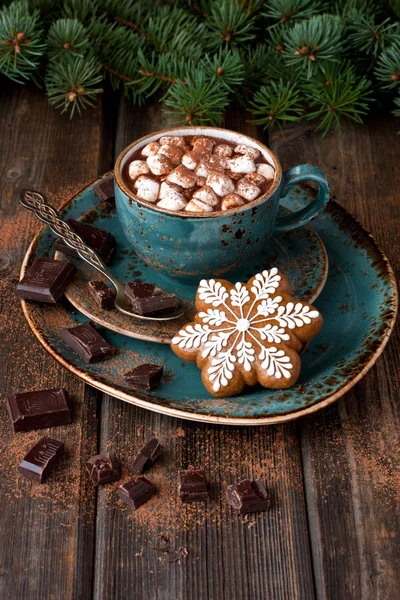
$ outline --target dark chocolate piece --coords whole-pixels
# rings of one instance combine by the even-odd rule
[[[113,235],[108,232],[102,230],[85,223],[71,219],[66,220],[76,234],[77,233],[89,247],[93,249],[103,260],[108,265],[116,247],[116,241]],[[67,245],[61,238],[57,238],[54,244],[54,249],[59,251],[66,255],[77,257],[79,256],[76,250]]]
[[[200,469],[190,469],[185,471],[179,471],[179,481],[178,490],[181,500],[186,503],[203,501],[208,499],[207,485],[204,470]]]
[[[60,261],[49,258],[41,258],[35,260],[34,262],[18,285],[16,291],[17,298],[55,304],[61,296],[72,279],[76,271],[76,266],[66,261]]]
[[[32,430],[47,427],[63,425],[71,423],[71,413],[68,402],[68,392],[62,388],[54,388],[56,389],[42,390],[14,394],[8,397],[8,408],[14,428],[15,432]]]
[[[100,333],[93,323],[90,321],[72,328],[61,330],[61,337],[66,344],[88,363],[95,363],[114,356],[116,353],[116,348],[109,343]]]
[[[113,456],[108,453],[102,453],[92,457],[87,461],[86,466],[87,471],[94,485],[105,484],[117,480],[120,476],[120,464]]]
[[[88,285],[91,293],[97,304],[101,309],[109,310],[113,308],[116,294],[115,289],[108,287],[103,281],[99,281],[89,281]]]
[[[177,299],[175,294],[166,294],[159,289],[153,284],[133,282],[128,282],[126,285],[125,292],[131,303],[133,311],[139,315],[146,316],[153,315],[161,312],[174,310],[177,306]]]
[[[251,480],[246,479],[238,483],[232,485],[227,488],[226,495],[228,502],[232,506],[242,514],[246,514],[256,512],[265,511],[270,508],[270,497],[261,479]]]
[[[163,366],[161,365],[148,364],[146,363],[138,366],[123,375],[126,382],[133,387],[148,390],[153,389],[159,385],[163,372]]]
[[[114,174],[110,174],[105,176],[99,181],[94,184],[92,189],[94,193],[99,199],[104,200],[109,200],[115,197],[114,186]]]
[[[134,474],[141,474],[146,469],[152,466],[157,458],[162,454],[163,450],[163,446],[159,443],[158,439],[155,438],[150,441],[139,451],[134,460],[132,469]]]
[[[64,444],[63,443],[48,437],[42,437],[31,449],[21,462],[18,468],[19,472],[25,476],[38,482],[42,483],[48,475],[51,468],[63,452],[64,448]]]
[[[119,487],[119,498],[132,508],[136,510],[145,503],[153,496],[157,493],[157,489],[153,483],[143,476],[140,476],[132,479]]]

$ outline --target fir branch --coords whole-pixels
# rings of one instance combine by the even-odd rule
[[[218,125],[222,118],[224,110],[229,104],[228,92],[216,80],[207,82],[204,73],[199,71],[186,86],[181,80],[170,86],[168,90],[162,99],[167,108],[162,111],[166,114],[176,118],[176,123],[184,122],[188,125],[201,125],[205,124]]]
[[[83,24],[89,24],[94,18],[96,14],[100,7],[98,0],[64,0],[62,8],[63,17],[69,19],[75,19],[79,21]]]
[[[58,19],[51,27],[48,34],[47,42],[49,58],[53,60],[59,59],[66,54],[83,57],[90,45],[86,30],[78,20],[74,19]]]
[[[330,61],[334,62],[338,60],[338,56],[342,49],[343,26],[339,17],[327,15],[313,17],[306,21],[300,21],[286,31],[283,52],[286,64],[302,68],[306,73],[308,79]]]
[[[391,23],[389,18],[380,23],[376,23],[374,17],[367,17],[355,12],[349,20],[348,33],[349,31],[348,40],[353,48],[364,55],[376,58],[382,50],[393,42],[399,39],[400,30],[397,23]]]
[[[243,60],[238,52],[229,50],[224,53],[221,48],[219,52],[211,56],[207,54],[201,64],[200,67],[205,73],[207,79],[217,78],[221,85],[230,92],[231,92],[243,83],[245,75],[245,68]]]
[[[379,57],[375,71],[376,78],[383,83],[385,88],[389,89],[394,88],[400,85],[400,40],[388,48],[382,51]]]
[[[281,80],[279,82],[271,81],[268,86],[262,86],[256,93],[253,100],[250,104],[252,108],[250,109],[253,115],[261,115],[257,118],[250,121],[257,125],[263,125],[265,130],[275,124],[281,129],[284,122],[297,121],[304,112],[303,104],[298,89],[294,86]]]
[[[307,19],[322,12],[323,2],[315,0],[269,0],[262,14],[265,17],[273,20],[277,23],[291,23],[303,19]]]
[[[93,57],[89,59],[75,56],[68,55],[63,57],[61,61],[51,63],[48,69],[46,77],[46,88],[49,102],[57,108],[63,109],[60,112],[70,112],[70,118],[74,115],[75,111],[79,112],[83,109],[89,106],[95,106],[95,100],[98,94],[103,91],[101,87],[96,87],[102,80],[101,67]]]
[[[340,120],[344,117],[348,118],[358,123],[362,123],[362,119],[368,112],[371,101],[371,82],[364,77],[357,77],[353,67],[347,62],[336,65],[329,69],[318,79],[308,82],[303,86],[310,106],[315,109],[306,115],[308,119],[320,118],[320,122],[316,129],[323,131],[323,137],[334,126],[339,129]]]
[[[240,47],[245,45],[254,40],[256,35],[255,28],[256,17],[247,9],[246,5],[238,0],[218,0],[211,5],[210,16],[207,22],[208,27],[215,37],[212,43],[213,47],[217,47],[223,44],[233,47]]]
[[[41,58],[45,50],[45,46],[42,41],[42,37],[43,33],[38,24],[39,14],[37,10],[30,14],[27,1],[13,2],[8,6],[4,7],[0,13],[0,72],[12,80],[19,83],[29,79],[40,64]]]

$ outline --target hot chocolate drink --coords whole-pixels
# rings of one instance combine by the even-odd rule
[[[244,144],[235,144],[209,136],[179,136],[167,135],[149,143],[133,155],[125,165],[122,174],[124,181],[137,199],[164,209],[184,214],[197,213],[207,214],[241,207],[250,203],[257,203],[268,191],[274,181],[275,173],[274,167],[264,158],[258,149]]]

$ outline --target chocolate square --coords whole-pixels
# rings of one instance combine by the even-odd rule
[[[15,432],[24,431],[28,431],[41,428],[64,425],[71,423],[71,413],[68,400],[68,392],[62,388],[56,388],[47,390],[40,390],[14,394],[8,397],[8,408]]]
[[[134,460],[132,470],[134,474],[141,474],[146,469],[151,467],[154,463],[157,458],[162,454],[163,450],[163,446],[159,443],[158,439],[155,438],[151,440],[144,446],[139,451]]]
[[[242,514],[246,514],[256,512],[265,511],[270,508],[270,497],[260,478],[253,480],[245,479],[228,487],[226,493],[228,503]]]
[[[76,271],[75,265],[66,261],[60,261],[49,258],[42,257],[36,259],[17,286],[16,293],[17,297],[21,299],[50,303],[56,303],[61,296],[72,279]]]
[[[153,496],[157,493],[157,489],[151,481],[144,477],[140,476],[132,479],[119,487],[119,498],[135,510],[144,504]]]
[[[125,293],[131,302],[133,311],[137,314],[144,316],[148,316],[160,313],[165,311],[177,309],[177,299],[175,294],[167,294],[158,288],[153,284],[134,282],[126,282]]]
[[[91,294],[99,307],[100,308],[107,310],[114,308],[114,305],[116,293],[115,289],[107,286],[103,281],[96,281],[89,281],[88,285],[90,290]]]
[[[61,337],[66,344],[88,363],[96,363],[112,357],[116,354],[116,348],[109,343],[100,333],[94,324],[90,321],[72,328],[65,329],[61,331]]]
[[[133,387],[148,390],[156,388],[160,383],[161,378],[163,374],[163,366],[145,363],[134,368],[123,375],[126,382]]]
[[[98,254],[107,265],[109,263],[116,247],[116,241],[113,235],[107,232],[83,222],[70,219],[66,221],[74,231],[76,233],[82,238],[84,242]],[[59,251],[66,255],[77,257],[79,256],[77,251],[66,244],[61,238],[57,238],[54,244],[54,249]]]
[[[93,191],[96,196],[103,201],[113,199],[115,195],[114,186],[114,173],[107,175],[93,185]]]
[[[108,453],[102,453],[92,457],[86,462],[86,469],[90,477],[92,482],[95,486],[111,482],[117,480],[120,476],[120,465],[118,461]]]
[[[63,443],[48,437],[43,437],[35,444],[21,462],[18,468],[19,472],[25,476],[38,482],[42,483],[48,475],[54,463],[58,460],[64,449],[64,445]]]
[[[191,502],[199,502],[209,499],[206,480],[204,470],[200,469],[188,469],[190,470],[179,471],[179,479],[178,490],[181,500],[186,503]]]

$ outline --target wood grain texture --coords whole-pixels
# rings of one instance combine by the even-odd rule
[[[94,598],[112,599],[124,592],[129,597],[163,600],[222,600],[300,598],[312,600],[314,592],[301,467],[301,456],[294,426],[251,428],[216,427],[182,421],[154,414],[105,396],[102,407],[101,449],[112,447],[127,467],[142,443],[157,435],[166,447],[165,457],[148,475],[159,487],[159,496],[135,514],[116,500],[116,490],[105,489],[100,491],[98,509]],[[247,523],[230,509],[225,500],[225,488],[231,483],[245,477],[261,475],[271,492],[274,506],[269,513]],[[168,126],[157,105],[140,110],[122,102],[116,135],[116,155],[130,142],[147,133]],[[199,465],[205,468],[212,492],[212,499],[204,506],[182,507],[177,494],[177,471],[190,465]],[[153,548],[161,546],[160,536],[164,533],[169,537],[173,548],[184,546],[190,554],[179,563],[163,563],[164,555]],[[245,122],[246,116],[242,111],[236,111],[227,118],[226,127],[253,135],[257,132]]]
[[[400,552],[399,335],[397,330],[375,367],[346,397],[324,411],[294,423],[272,427],[248,428],[222,427],[173,419],[140,409],[86,387],[49,357],[31,334],[13,294],[23,254],[39,226],[32,215],[24,212],[15,199],[24,186],[44,190],[56,205],[96,175],[111,168],[115,158],[127,143],[149,132],[169,126],[157,104],[140,110],[106,91],[100,107],[71,122],[49,107],[43,92],[6,85],[0,92],[0,170],[1,190],[0,241],[0,598],[16,600],[79,599],[111,600],[123,598],[158,600],[375,600],[397,598],[400,585]],[[398,179],[400,149],[393,119],[376,119],[363,126],[344,125],[341,136],[312,134],[312,124],[288,126],[283,137],[278,131],[267,136],[247,123],[248,115],[237,108],[226,115],[225,126],[268,141],[286,168],[301,162],[313,162],[327,173],[334,197],[370,229],[400,274],[399,234],[400,194]],[[5,407],[6,396],[13,391],[62,384],[73,393],[74,424],[50,430],[52,436],[66,442],[67,458],[45,485],[37,487],[16,474],[17,464],[28,448],[47,431],[13,434]],[[129,467],[138,448],[154,435],[165,445],[165,454],[147,474],[159,487],[159,494],[135,514],[118,501],[117,484],[102,487],[96,495],[84,471],[85,460],[98,450],[112,450],[123,462],[123,480],[130,478]],[[263,478],[272,495],[272,510],[245,522],[225,503],[225,487],[240,478],[259,475]],[[177,493],[177,471],[190,465],[204,466],[210,485],[210,501],[203,506],[181,506]],[[189,554],[178,562],[164,562],[183,546]],[[161,551],[162,533],[169,538],[170,555]]]
[[[0,98],[0,169],[1,187],[0,240],[0,391],[1,395],[0,416],[0,597],[6,599],[88,598],[91,591],[95,496],[84,473],[84,464],[87,456],[95,453],[97,445],[96,392],[87,388],[48,356],[29,329],[14,293],[23,256],[40,224],[18,204],[18,195],[21,188],[28,187],[45,191],[54,205],[66,198],[89,178],[96,175],[100,130],[100,109],[73,123],[50,108],[42,91],[14,86],[4,86]],[[73,403],[73,425],[14,435],[6,408],[6,396],[13,392],[61,385],[70,391]],[[55,471],[44,485],[32,483],[17,473],[17,466],[28,449],[45,433],[65,442],[66,454],[60,469]]]
[[[391,598],[398,596],[400,565],[400,486],[399,399],[400,395],[399,330],[398,325],[383,355],[363,380],[344,398],[331,407],[299,422],[298,428],[302,452],[316,586],[318,598],[337,599]],[[362,127],[345,124],[340,136],[330,135],[322,139],[301,125],[288,128],[284,137],[277,133],[272,138],[271,145],[282,161],[285,168],[301,162],[310,162],[322,168],[330,181],[333,197],[356,216],[370,231],[387,254],[398,277],[400,264],[399,242],[400,220],[400,194],[399,181],[400,147],[393,119],[376,119]]]

